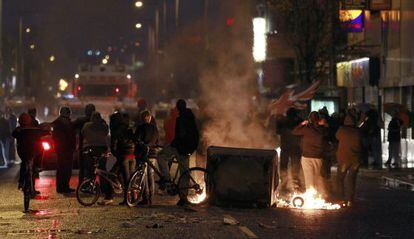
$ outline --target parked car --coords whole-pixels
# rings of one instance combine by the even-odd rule
[[[55,147],[53,139],[51,135],[48,135],[41,138],[41,146],[43,151],[42,155],[41,170],[56,170],[57,168],[57,157],[55,149]],[[76,151],[74,154],[73,161],[73,167],[74,169],[78,169],[78,159]]]

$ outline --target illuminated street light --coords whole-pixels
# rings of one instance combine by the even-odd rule
[[[80,77],[79,74],[75,74],[75,78],[78,79]]]
[[[54,62],[55,60],[55,56],[53,55],[52,54],[49,58],[50,63],[51,62]]]
[[[128,78],[126,79],[131,79],[131,75],[129,74],[128,73],[126,77]]]
[[[108,59],[104,59],[106,58],[102,59],[102,64],[108,64]]]
[[[135,28],[139,29],[142,28],[142,24],[140,23],[136,23]]]
[[[141,1],[136,1],[135,3],[135,7],[140,8],[143,6],[143,2]]]
[[[32,30],[28,27],[25,29],[26,33],[30,33],[31,31]]]
[[[35,45],[33,44],[31,44],[30,47],[31,50],[34,50],[35,49]]]
[[[105,55],[105,59],[109,60],[110,58],[110,56],[109,55]]]
[[[253,19],[253,31],[254,35],[253,50],[253,56],[255,61],[258,62],[262,62],[266,60],[266,50],[267,46],[266,31],[266,19],[264,18],[259,17]]]
[[[59,80],[59,90],[61,91],[65,91],[67,89],[68,85],[69,85],[67,81],[62,78]]]

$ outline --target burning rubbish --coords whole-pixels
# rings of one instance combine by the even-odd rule
[[[313,210],[311,209],[333,210],[337,210],[341,208],[341,204],[335,204],[328,202],[321,197],[314,188],[309,188],[306,192],[302,194],[298,194],[296,193],[291,196],[290,199],[286,200],[282,199],[278,199],[277,206],[277,207],[288,208],[306,209]]]

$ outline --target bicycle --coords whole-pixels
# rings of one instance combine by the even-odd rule
[[[99,155],[94,155],[92,149],[88,149],[84,151],[85,156],[91,159],[94,164],[94,172],[93,176],[89,178],[85,178],[78,186],[76,190],[76,196],[79,203],[84,206],[91,206],[95,204],[99,198],[101,193],[100,184],[101,183],[98,179],[102,180],[106,180],[111,185],[113,189],[115,194],[122,194],[124,189],[123,188],[122,180],[117,174],[104,170],[98,168],[100,160],[107,159],[110,153],[106,152]]]
[[[182,175],[179,175],[180,169],[184,167],[175,156],[172,160],[172,164],[177,164],[177,167],[170,182],[165,182],[159,181],[160,186],[164,186],[168,195],[173,196],[177,195],[191,205],[198,205],[206,202],[208,198],[207,193],[208,174],[206,169],[199,167],[188,168]],[[143,193],[145,180],[148,174],[148,167],[150,167],[161,180],[163,178],[161,172],[154,165],[151,161],[151,157],[147,157],[137,170],[131,177],[128,185],[127,194],[127,203],[129,207],[135,207],[143,198]]]

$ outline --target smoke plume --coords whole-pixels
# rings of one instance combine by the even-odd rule
[[[220,29],[209,37],[212,46],[209,50],[209,56],[202,68],[199,80],[200,82],[200,101],[202,102],[200,106],[201,118],[205,118],[205,122],[202,125],[202,137],[206,146],[251,147],[258,148],[275,148],[275,143],[271,136],[273,132],[270,132],[264,125],[266,116],[259,117],[260,113],[257,97],[256,76],[255,72],[256,68],[252,56],[252,41],[253,37],[252,20],[250,1],[224,1],[221,11],[227,14],[233,10],[234,24],[226,29]]]

